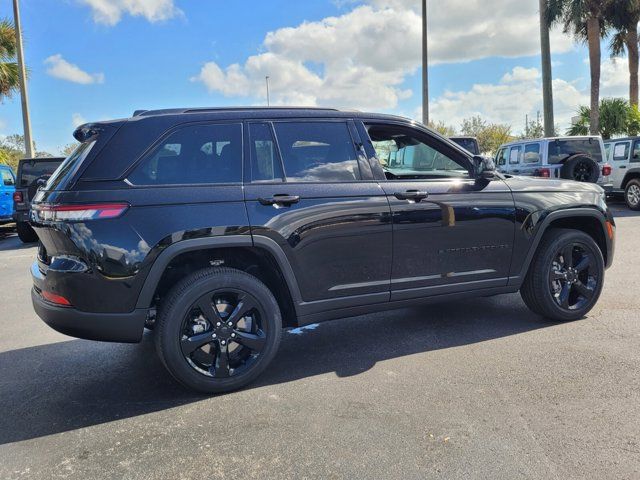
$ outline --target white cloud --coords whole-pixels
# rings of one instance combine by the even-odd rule
[[[72,122],[73,128],[76,128],[88,122],[87,121],[80,113],[73,113],[72,116]]]
[[[89,6],[92,11],[93,18],[96,23],[100,23],[112,26],[116,24],[121,20],[123,15],[140,16],[153,23],[167,20],[183,14],[174,4],[174,0],[77,0],[82,4]]]
[[[419,68],[421,63],[421,19],[418,2],[411,0],[370,0],[344,14],[273,31],[266,34],[261,51],[241,62],[224,67],[213,61],[205,63],[200,72],[190,80],[202,82],[211,92],[219,92],[228,97],[249,98],[263,103],[266,97],[265,76],[270,76],[271,97],[276,104],[292,104],[321,105],[381,110],[395,108],[400,100],[411,96],[412,92],[403,87],[404,80]],[[539,50],[539,39],[537,5],[523,5],[520,0],[494,0],[489,10],[481,0],[432,0],[430,4],[429,47],[431,64],[461,62],[494,56],[513,57],[536,54]],[[564,52],[572,48],[571,38],[554,33],[554,52]],[[524,69],[514,75],[531,74]],[[339,3],[344,6],[350,0],[344,0]]]
[[[49,66],[47,73],[53,77],[72,82],[82,84],[104,83],[104,73],[97,73],[91,74],[84,71],[76,65],[70,63],[63,58],[61,54],[57,54],[49,57],[43,62]]]

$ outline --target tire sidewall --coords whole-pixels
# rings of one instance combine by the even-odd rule
[[[188,277],[174,287],[167,297],[166,308],[161,309],[155,334],[160,345],[162,360],[169,372],[179,381],[190,388],[209,393],[229,391],[240,388],[253,380],[265,369],[277,352],[281,334],[282,324],[278,305],[268,288],[257,279],[243,272],[226,269],[209,269],[204,275],[193,282],[194,274]],[[238,376],[224,379],[214,379],[198,372],[188,364],[181,351],[180,342],[182,324],[188,310],[199,297],[208,293],[226,289],[241,290],[252,295],[258,303],[262,316],[263,327],[267,336],[266,344],[257,361],[248,372]]]
[[[640,188],[640,181],[634,179],[629,181],[625,189],[624,197],[627,207],[632,210],[640,210],[640,203],[636,204],[635,205],[629,202],[628,196],[628,192],[631,186],[634,185]]]
[[[597,162],[591,158],[585,155],[577,155],[568,159],[563,166],[561,170],[562,177],[569,180],[580,181],[575,179],[575,170],[577,166],[581,163],[585,162],[591,164],[592,172],[591,178],[587,180],[581,182],[592,183],[597,183],[599,176],[599,167]]]
[[[541,272],[542,285],[538,285],[542,299],[549,309],[554,312],[554,318],[558,318],[564,320],[573,320],[584,317],[593,307],[597,303],[603,287],[605,271],[602,253],[597,245],[591,237],[583,232],[576,231],[561,234],[553,241],[549,244],[549,248],[545,251],[541,258],[542,267]],[[554,260],[561,248],[569,243],[580,243],[582,247],[586,249],[595,261],[599,280],[592,299],[586,306],[578,310],[565,310],[557,304],[551,292],[549,277]]]

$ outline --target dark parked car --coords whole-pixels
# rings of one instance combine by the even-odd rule
[[[32,199],[39,188],[45,185],[48,179],[62,162],[65,158],[47,157],[41,158],[23,159],[19,161],[16,182],[16,187],[13,193],[13,219],[16,223],[16,230],[21,241],[25,243],[36,242],[38,239],[36,234],[29,224],[29,212]]]
[[[33,270],[32,302],[38,315],[55,330],[77,337],[115,342],[139,342],[145,325],[153,329],[159,357],[172,375],[186,386],[205,392],[227,391],[244,386],[266,368],[278,349],[282,328],[440,300],[474,301],[470,298],[521,291],[526,304],[538,314],[559,321],[580,319],[595,305],[603,285],[605,269],[613,260],[615,227],[600,186],[578,182],[504,176],[495,172],[492,160],[474,156],[452,142],[407,119],[392,116],[321,109],[236,109],[182,109],[139,112],[133,118],[82,125],[74,134],[80,145],[36,196],[32,207],[33,225],[41,242]]]

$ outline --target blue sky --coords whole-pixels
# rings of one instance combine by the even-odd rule
[[[419,26],[418,0],[314,0],[296,1],[274,0],[21,0],[26,59],[31,72],[29,86],[33,131],[39,149],[55,153],[72,139],[73,127],[80,122],[130,116],[135,109],[186,106],[265,104],[264,74],[270,75],[273,103],[335,106],[397,113],[420,118]],[[469,115],[480,114],[492,121],[511,123],[515,134],[523,129],[525,115],[534,116],[541,107],[536,8],[539,0],[431,0],[430,34],[432,66],[430,73],[431,117],[456,126]],[[579,103],[588,103],[588,68],[585,49],[557,31],[552,34],[557,122],[564,127]],[[612,62],[605,53],[603,60],[603,95],[626,95],[625,61]],[[22,132],[19,98],[0,103],[0,135]],[[0,16],[11,16],[11,0],[0,0]]]

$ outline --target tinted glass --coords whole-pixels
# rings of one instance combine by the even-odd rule
[[[464,166],[437,148],[435,141],[433,145],[427,143],[426,137],[412,129],[395,126],[372,125],[367,128],[378,159],[382,166],[388,180],[401,179],[423,179],[449,177],[468,177],[468,171]]]
[[[20,172],[20,187],[27,187],[33,183],[37,179],[44,176],[50,176],[60,166],[61,162],[59,161],[42,161],[32,162],[26,161],[21,163]]]
[[[282,167],[280,159],[274,139],[270,124],[267,123],[249,124],[252,165],[251,169],[253,182],[262,182],[283,181],[283,176]]]
[[[242,182],[242,128],[240,124],[217,124],[215,125],[193,125],[179,129],[168,136],[139,164],[128,178],[133,185],[217,184]]]
[[[530,144],[525,145],[524,158],[524,163],[536,163],[540,162],[540,144],[536,143]]]
[[[9,170],[5,169],[0,169],[0,174],[2,179],[3,185],[7,186],[11,186],[15,185],[15,183],[13,175]]]
[[[508,153],[508,148],[503,148],[498,151],[498,152],[496,156],[496,161],[497,165],[502,166],[506,165],[507,161]]]
[[[51,176],[47,182],[45,189],[49,190],[64,189],[66,184],[71,178],[76,173],[77,169],[86,158],[96,142],[95,140],[82,143],[63,161]]]
[[[549,143],[549,155],[548,164],[557,164],[576,154],[584,154],[590,157],[594,160],[599,163],[603,161],[600,140],[593,138],[587,139],[562,139],[554,140]]]
[[[350,135],[347,123],[335,122],[309,122],[291,123],[287,122],[274,124],[279,146],[283,159],[285,174],[288,181],[317,182],[332,182],[353,181],[360,178],[356,153],[353,141]]]
[[[479,154],[479,150],[477,142],[475,139],[467,138],[452,138],[451,140],[471,153],[477,155]]]

